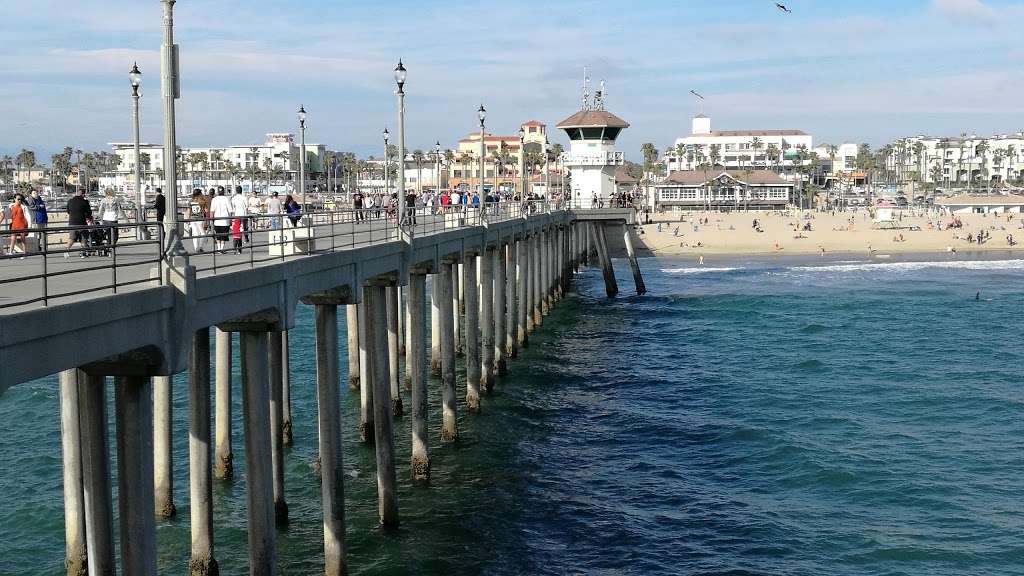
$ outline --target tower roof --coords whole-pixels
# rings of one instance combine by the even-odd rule
[[[584,110],[576,113],[557,124],[557,129],[576,128],[600,127],[619,128],[629,128],[629,123],[609,112],[602,110]]]

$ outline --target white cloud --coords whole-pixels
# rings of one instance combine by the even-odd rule
[[[972,24],[991,25],[998,22],[998,15],[996,9],[979,0],[932,0],[932,11],[955,22]]]

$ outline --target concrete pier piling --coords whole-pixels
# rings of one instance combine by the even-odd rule
[[[173,474],[172,429],[173,407],[171,395],[171,380],[169,376],[155,376],[152,382],[153,439],[154,459],[155,505],[156,516],[161,519],[168,519],[176,516],[176,509],[173,499]]]
[[[112,575],[116,573],[114,554],[113,520],[109,456],[107,436],[108,424],[106,408],[105,377],[89,374],[79,387],[79,419],[82,448],[82,467],[88,565],[88,575]]]
[[[406,346],[407,340],[405,336],[406,332],[407,316],[406,312],[407,304],[407,286],[399,286],[397,289],[397,299],[398,317],[397,315],[398,350],[399,356],[406,355]]]
[[[248,519],[249,571],[251,575],[271,575],[275,573],[276,563],[275,523],[270,418],[270,392],[268,364],[268,335],[277,338],[278,334],[255,329],[240,332],[240,346],[242,369],[242,386],[246,466],[246,490]]]
[[[544,262],[543,249],[544,239],[543,230],[534,237],[533,257],[533,272],[531,275],[533,294],[533,305],[534,325],[535,329],[543,324],[543,306],[544,302],[543,293],[543,276],[544,272],[543,263]]]
[[[486,393],[490,393],[494,386],[494,305],[493,301],[494,263],[493,249],[488,248],[477,257],[479,268],[478,281],[480,292],[480,313],[479,317],[480,333],[481,365],[479,387]]]
[[[387,317],[386,325],[387,343],[387,354],[389,369],[389,393],[393,415],[397,417],[403,415],[404,408],[401,396],[399,360],[400,349],[399,336],[399,318],[400,314],[399,303],[399,290],[397,286],[389,286],[385,288],[386,293]]]
[[[231,423],[232,417],[231,394],[232,364],[232,333],[215,328],[215,439],[214,476],[219,479],[230,479],[233,473],[232,432]]]
[[[271,460],[273,475],[273,492],[275,525],[282,526],[288,523],[288,510],[284,490],[284,387],[283,352],[284,332],[278,333],[270,332],[268,338],[268,364],[270,388],[270,402]]]
[[[371,354],[374,416],[375,451],[377,468],[378,508],[380,523],[384,526],[392,527],[397,526],[399,522],[393,435],[393,423],[392,406],[389,400],[389,373],[387,321],[387,299],[385,285],[370,285],[364,287],[364,300],[368,309],[367,335],[373,350]]]
[[[507,316],[505,291],[506,287],[505,270],[505,245],[499,242],[497,249],[492,253],[493,259],[494,290],[493,297],[494,350],[494,371],[497,376],[504,376],[507,372],[507,366],[505,350],[505,320]]]
[[[534,247],[535,236],[531,235],[523,240],[523,253],[525,257],[524,275],[525,305],[524,313],[525,317],[525,327],[524,342],[528,343],[529,334],[535,329],[533,309],[535,303],[534,299],[535,295],[533,287],[535,258]]]
[[[144,376],[120,376],[115,379],[115,412],[116,416],[120,541],[123,573],[127,575],[156,576],[156,555],[153,464],[154,455],[152,447],[154,406],[150,379]]]
[[[461,330],[462,326],[461,318],[462,308],[462,293],[464,266],[461,262],[453,265],[453,285],[452,289],[453,309],[453,343],[456,356],[463,354]]]
[[[481,371],[479,346],[480,326],[479,286],[477,280],[477,258],[475,254],[467,254],[464,259],[463,269],[465,274],[464,283],[465,323],[464,350],[467,385],[466,404],[468,410],[475,412],[480,411],[480,389]]]
[[[453,335],[453,299],[451,293],[453,286],[452,276],[456,264],[450,260],[441,263],[441,270],[439,275],[441,314],[440,338],[441,350],[442,408],[442,419],[441,442],[450,443],[458,440],[455,354]]]
[[[358,329],[359,337],[360,395],[360,413],[358,428],[360,439],[365,443],[372,443],[374,438],[374,421],[373,398],[374,389],[372,379],[373,368],[371,364],[373,351],[369,338],[368,325],[373,320],[364,297],[360,305],[359,315],[360,321]]]
[[[412,422],[411,429],[411,471],[413,480],[423,482],[429,480],[430,466],[428,447],[428,413],[429,407],[427,391],[427,370],[425,354],[426,347],[425,338],[425,325],[426,271],[420,270],[410,271],[408,299],[409,320],[406,324],[410,341],[408,349],[410,356],[406,369],[412,382],[411,399]]]
[[[598,253],[598,259],[601,267],[606,289],[606,293],[609,298],[615,297],[618,293],[618,288],[611,262],[604,237],[604,227],[593,224],[591,228],[592,243],[597,247]]]
[[[441,299],[440,273],[433,275],[430,281],[431,285],[431,342],[430,365],[431,374],[435,376],[441,376],[441,308],[440,297]]]
[[[540,287],[540,308],[542,316],[548,316],[551,304],[550,295],[551,259],[551,235],[550,230],[544,230],[541,235],[541,250],[540,257],[541,269],[540,276],[541,280]]]
[[[328,576],[340,576],[348,573],[345,544],[344,479],[340,411],[340,394],[338,361],[337,308],[343,302],[338,301],[331,303],[315,303],[316,371],[318,425],[318,450],[321,468],[321,489],[323,512],[324,556],[325,562],[324,573]]]
[[[646,289],[637,258],[629,229],[627,225],[623,223],[623,235],[628,259],[631,267],[637,295],[643,295],[646,293]]]
[[[191,550],[189,570],[190,576],[213,576],[220,573],[214,556],[213,533],[213,513],[210,432],[211,399],[210,394],[210,328],[203,328],[194,333],[189,363],[189,404],[190,408],[189,431],[189,463]]]
[[[506,308],[504,342],[505,355],[506,359],[516,358],[517,354],[517,322],[518,316],[516,311],[517,303],[516,256],[515,243],[513,238],[505,247],[505,269],[506,273],[505,282],[505,304]]]
[[[282,344],[281,348],[282,352],[281,356],[282,408],[282,422],[283,444],[287,446],[293,444],[293,431],[291,410],[290,379],[290,367],[289,334],[288,330],[283,330],[280,334]]]
[[[76,369],[70,369],[60,372],[60,421],[62,452],[65,532],[65,571],[68,576],[84,576],[88,571],[82,469],[82,450],[79,411],[79,390],[80,382],[84,384],[86,378],[84,373]]]
[[[348,351],[347,358],[348,380],[350,390],[357,390],[360,384],[359,343],[359,304],[348,304],[346,308],[347,347]]]
[[[526,347],[528,343],[526,329],[526,311],[527,307],[526,288],[526,272],[525,272],[527,253],[524,249],[525,239],[521,238],[515,241],[516,263],[515,275],[516,283],[516,346],[520,349]]]
[[[410,325],[412,322],[412,313],[410,309],[409,298],[409,287],[403,287],[404,293],[403,308],[400,312],[404,323],[402,332],[404,344],[404,352],[406,369],[403,375],[403,380],[406,391],[411,393],[412,387],[412,373],[408,367],[413,364],[414,358],[411,350],[412,344],[412,337],[410,331]]]

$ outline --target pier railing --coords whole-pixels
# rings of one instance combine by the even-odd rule
[[[0,247],[15,247],[11,253],[0,254],[0,311],[15,311],[67,301],[78,296],[113,294],[140,286],[163,284],[164,229],[155,222],[146,222],[147,234],[141,234],[135,221],[114,225],[97,224],[0,231]],[[348,250],[400,239],[394,206],[388,207],[336,210],[291,214],[259,214],[222,218],[180,219],[181,242],[198,277],[279,262],[287,259]],[[499,223],[558,210],[561,204],[543,200],[487,202],[481,205],[410,206],[403,228],[413,239],[462,228]]]

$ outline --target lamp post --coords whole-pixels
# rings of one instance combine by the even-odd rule
[[[139,92],[141,81],[141,73],[138,68],[137,63],[133,63],[133,67],[129,73],[130,84],[132,88],[133,108],[133,129],[135,194],[137,201],[137,238],[148,240],[149,236],[148,231],[145,227],[145,198],[142,191],[141,178],[140,143]]]
[[[436,177],[435,195],[439,196],[441,188],[441,146],[439,141],[436,141],[435,147]],[[467,201],[467,205],[469,204]]]
[[[298,115],[300,130],[300,154],[299,177],[299,184],[302,201],[302,208],[303,212],[308,210],[306,202],[305,169],[306,160],[305,137],[305,132],[306,112],[301,104],[298,111]],[[310,220],[307,217],[307,222]]]
[[[161,82],[164,118],[164,152],[163,157],[166,193],[164,222],[165,244],[164,257],[179,256],[187,257],[187,253],[181,243],[178,219],[178,198],[175,121],[175,100],[180,97],[178,77],[178,49],[173,40],[173,7],[176,0],[162,0],[163,14],[163,42],[161,52]]]
[[[384,178],[384,196],[386,197],[390,195],[388,175],[389,149],[389,132],[386,126],[383,131],[384,151],[384,161],[383,165],[384,171],[383,170]]]
[[[253,146],[249,149],[251,154],[250,167],[250,175],[251,191],[255,193],[255,172],[258,167],[258,157],[259,147]]]
[[[406,208],[404,200],[405,190],[405,127],[404,84],[406,80],[407,72],[400,59],[394,71],[394,75],[397,87],[399,126],[398,153],[398,197],[397,201],[398,213],[398,223],[399,231],[406,223]]]
[[[527,199],[526,192],[527,188],[526,167],[525,133],[524,129],[520,127],[519,132],[520,149],[519,160],[520,184],[520,193],[519,191],[520,199],[521,209],[526,206]]]
[[[482,103],[477,111],[479,120],[480,132],[480,147],[479,170],[480,181],[479,186],[479,195],[486,206],[486,197],[484,189],[485,165],[485,156],[486,152],[485,143],[485,127],[486,111]],[[486,209],[483,214],[486,214]]]

